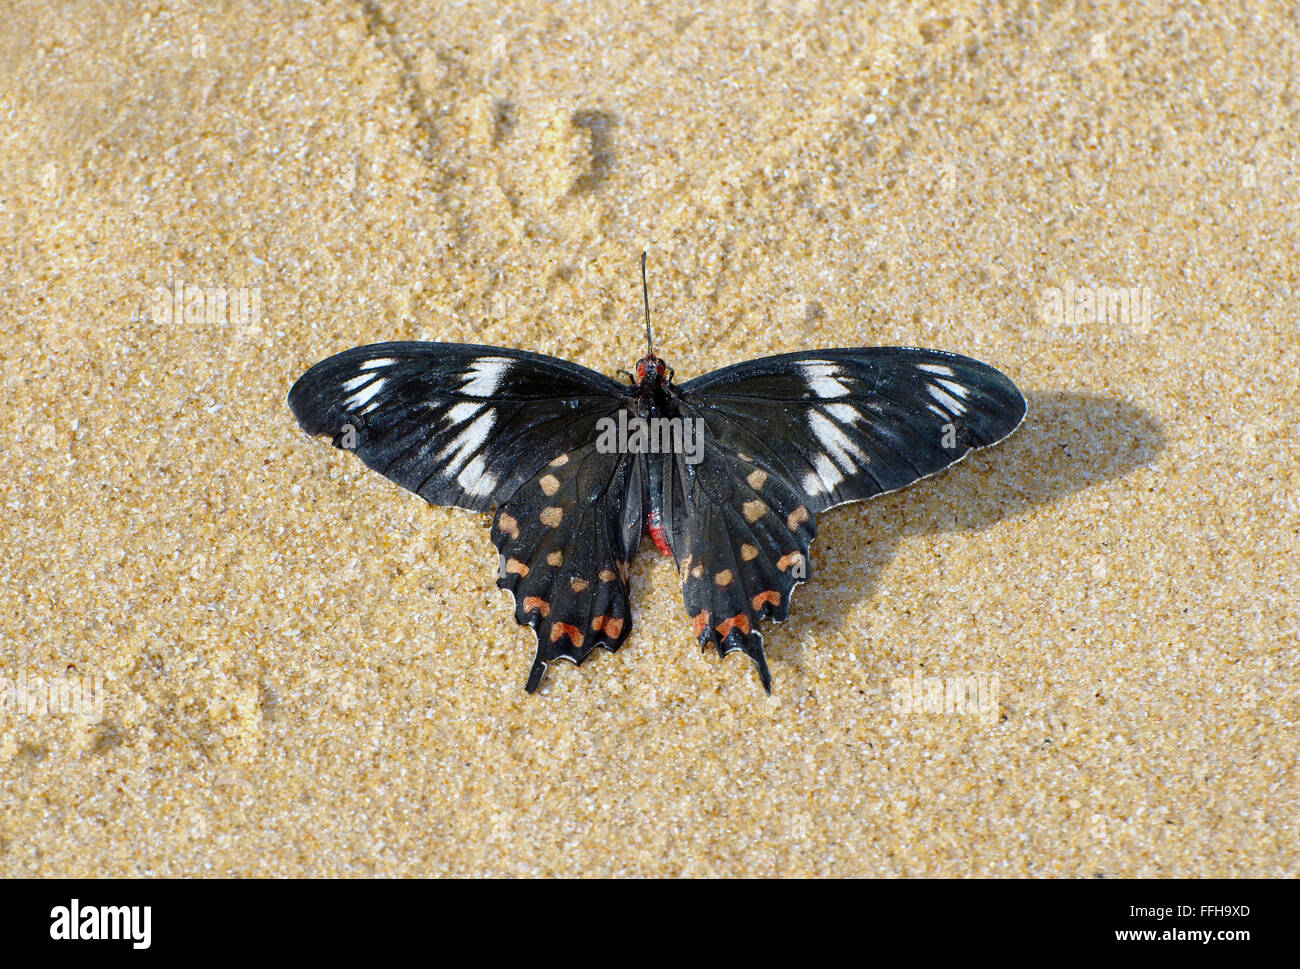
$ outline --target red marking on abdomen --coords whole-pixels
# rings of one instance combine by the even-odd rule
[[[658,508],[652,506],[647,517],[646,526],[646,531],[650,536],[658,550],[665,556],[671,556],[671,550],[667,542],[666,532],[663,526],[660,512]]]

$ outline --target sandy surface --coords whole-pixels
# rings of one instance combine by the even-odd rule
[[[162,2],[13,3],[0,45],[0,344],[3,348],[0,717],[0,874],[428,875],[465,874],[1295,875],[1297,871],[1297,228],[1297,24],[1293,7],[974,4],[933,5],[782,3],[527,5],[227,3],[219,12]],[[485,516],[429,506],[298,429],[283,400],[295,376],[324,356],[357,343],[416,338],[492,343],[556,353],[611,374],[640,355],[638,253],[647,244],[661,351],[682,379],[752,355],[821,346],[906,343],[960,350],[1004,369],[1030,397],[1030,418],[1013,439],[912,490],[821,516],[809,583],[767,640],[775,691],[766,698],[748,661],[696,649],[671,566],[644,549],[633,570],[635,631],[621,652],[553,671],[539,696],[522,692],[534,645],[497,589]],[[915,678],[976,678],[993,705],[941,713],[902,708]],[[1060,307],[1103,286],[1148,290],[1149,317]],[[158,295],[179,285],[204,290],[178,312]]]

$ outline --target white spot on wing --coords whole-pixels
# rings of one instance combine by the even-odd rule
[[[840,397],[850,394],[850,389],[837,378],[840,372],[838,367],[833,363],[822,361],[805,362],[801,368],[806,379],[811,393],[815,396],[822,399]]]
[[[374,358],[360,365],[359,369],[364,370],[371,370],[376,368],[390,366],[398,361],[394,358]]]
[[[464,422],[475,415],[482,409],[483,405],[474,403],[462,403],[456,405],[449,410],[446,415],[446,420],[449,425],[453,426]]]
[[[829,492],[842,481],[844,476],[826,455],[817,455],[813,463],[820,486],[817,490]]]
[[[940,388],[932,384],[927,384],[927,389],[931,397],[943,407],[951,411],[953,415],[959,415],[964,414],[967,408],[959,401]]]
[[[386,378],[379,378],[354,394],[343,402],[344,407],[350,411],[369,403],[382,389],[386,382]]]
[[[342,391],[350,393],[375,378],[373,374],[362,374],[345,381],[342,385]]]
[[[819,412],[814,411],[809,416],[810,427],[830,456],[842,468],[851,474],[867,459],[865,453],[833,422]],[[836,482],[843,477],[837,473]],[[827,482],[833,486],[834,482]]]
[[[850,405],[841,403],[823,405],[823,409],[832,416],[843,423],[851,425],[857,421],[863,419],[861,413],[856,409]]]
[[[948,380],[940,379],[935,382],[942,386],[958,397],[963,399],[967,397],[969,390],[965,385]]]
[[[932,403],[929,403],[925,406],[932,412],[945,421],[949,421],[953,416]]]
[[[495,411],[489,409],[470,424],[438,454],[439,459],[449,457],[444,473],[449,476],[457,471],[469,458],[480,450],[495,422]]]
[[[474,361],[466,371],[466,378],[461,388],[461,392],[469,396],[487,398],[493,395],[513,362],[510,358],[500,357],[483,357]]]
[[[933,374],[943,376],[953,377],[954,373],[951,368],[945,365],[933,364],[918,364],[917,369]]]
[[[493,476],[486,473],[486,463],[481,455],[476,455],[457,476],[457,482],[467,494],[474,496],[485,496],[491,493],[497,483],[497,479]]]

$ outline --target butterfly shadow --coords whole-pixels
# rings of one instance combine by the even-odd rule
[[[764,640],[769,659],[783,665],[798,663],[803,657],[802,635],[822,629],[842,627],[849,608],[844,591],[852,601],[870,600],[875,594],[878,580],[904,538],[953,532],[976,532],[1097,484],[1119,478],[1156,458],[1167,440],[1159,424],[1143,409],[1110,398],[1061,391],[1027,394],[1029,406],[1025,422],[1010,439],[992,448],[976,452],[954,467],[894,493],[819,514],[810,579],[795,595],[789,623],[772,629]]]

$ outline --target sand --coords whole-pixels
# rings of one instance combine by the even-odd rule
[[[1296,17],[1287,4],[882,4],[538,5],[161,3],[13,3],[0,48],[0,342],[3,346],[3,537],[0,543],[0,871],[2,875],[472,875],[1294,876],[1297,872],[1297,298]],[[558,354],[612,375],[642,354],[638,254],[647,246],[658,343],[680,379],[761,354],[822,346],[912,344],[958,350],[997,365],[1026,391],[1031,415],[1012,439],[904,492],[827,513],[788,623],[767,629],[771,698],[746,659],[696,648],[671,566],[645,546],[633,569],[635,630],[621,652],[553,670],[539,695],[522,692],[534,645],[496,587],[485,515],[428,506],[296,426],[284,395],[309,365],[347,346],[396,338],[483,342]],[[935,683],[964,692],[942,712],[906,702]]]

